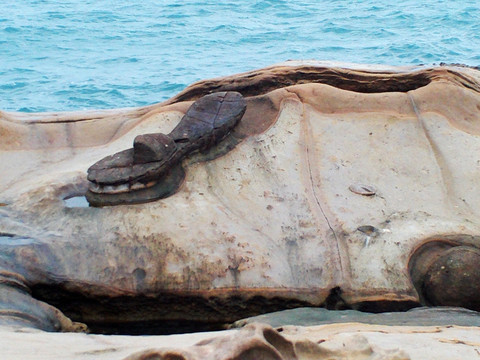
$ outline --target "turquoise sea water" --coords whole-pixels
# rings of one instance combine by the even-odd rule
[[[394,65],[449,63],[462,63],[475,66],[480,65],[480,1],[476,0],[396,0],[335,0],[321,1],[309,0],[179,1],[169,0],[117,1],[87,0],[2,0],[0,7],[0,109],[29,112],[137,106],[158,102],[169,98],[194,81],[246,71],[291,59],[311,59]]]

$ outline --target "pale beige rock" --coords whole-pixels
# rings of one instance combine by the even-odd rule
[[[40,359],[57,360],[91,360],[95,359],[108,360],[170,359],[167,355],[183,356],[174,359],[231,359],[236,350],[257,347],[260,352],[256,353],[254,358],[282,359],[319,360],[323,359],[378,360],[477,359],[480,355],[480,327],[441,326],[429,327],[407,327],[372,325],[349,323],[307,327],[286,326],[277,331],[265,325],[254,324],[245,329],[206,333],[145,337],[90,335],[71,333],[48,333],[29,329],[21,332],[6,328],[0,328],[0,352],[2,360],[36,360]],[[242,360],[249,359],[248,354],[244,352]]]
[[[331,350],[346,349],[346,358],[352,356],[348,354],[349,344],[356,344],[357,349],[361,349],[362,342],[366,348],[370,347],[373,353],[372,358],[385,359],[398,357],[398,359],[409,358],[413,360],[428,359],[474,359],[479,357],[479,336],[480,328],[476,327],[443,326],[425,327],[371,325],[350,323],[351,324],[336,324],[313,327],[285,327],[284,331],[288,339],[293,342],[303,339],[307,339],[315,343],[320,343],[325,348]]]

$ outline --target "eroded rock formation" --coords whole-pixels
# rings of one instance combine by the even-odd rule
[[[471,359],[478,357],[478,341],[480,334],[480,327],[440,326],[388,326],[348,323],[306,327],[286,326],[275,329],[265,325],[253,324],[243,330],[163,336],[114,336],[90,335],[75,333],[66,334],[50,333],[32,330],[14,331],[0,326],[0,344],[2,351],[2,360],[34,360],[41,358],[52,360],[80,360],[99,359],[106,360],[212,359],[225,360],[234,358],[247,359],[249,354],[257,359],[281,359],[318,360],[327,359],[370,360],[403,359],[420,360],[434,358],[440,360],[449,360],[454,358]]]
[[[305,338],[296,339],[292,342],[286,338],[278,331],[267,325],[259,324],[250,324],[237,333],[204,340],[186,349],[154,349],[134,354],[124,360],[132,360],[170,359],[187,360],[227,359],[236,360],[249,360],[266,359],[277,360],[326,359],[334,360],[347,359],[359,359],[410,360],[408,354],[398,349],[374,349],[364,336],[351,336],[343,339],[342,346],[338,341],[323,345],[324,339],[315,342]]]
[[[45,330],[72,330],[82,326],[69,321],[87,323],[94,332],[149,332],[174,331],[172,323],[206,328],[264,312],[307,305],[380,311],[407,309],[420,304],[462,306],[477,310],[480,282],[475,268],[480,254],[479,188],[480,136],[480,76],[477,70],[463,67],[375,68],[292,63],[195,84],[165,103],[134,109],[42,114],[1,113],[0,192],[0,318],[2,322],[27,324]],[[210,92],[235,91],[246,97],[247,109],[242,119],[218,145],[182,160],[187,170],[184,181],[173,196],[147,203],[99,208],[68,206],[69,199],[85,195],[88,187],[87,168],[106,156],[130,148],[137,136],[154,133],[170,134],[193,102]]]
[[[207,151],[222,141],[239,122],[246,110],[246,102],[239,92],[218,92],[205,96],[193,103],[176,127],[168,135],[160,133],[145,134],[139,135],[134,139],[133,148],[106,157],[97,162],[88,169],[88,179],[90,183],[86,196],[91,206],[102,206],[141,203],[156,200],[173,195],[178,190],[182,183],[185,175],[181,163],[189,154],[201,151]]]

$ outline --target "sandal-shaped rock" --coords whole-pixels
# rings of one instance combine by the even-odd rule
[[[88,169],[89,189],[86,196],[91,206],[101,206],[138,203],[164,198],[176,192],[181,184],[185,175],[180,162],[193,152],[206,150],[220,142],[235,126],[243,115],[246,109],[246,102],[240,93],[234,92],[220,92],[205,96],[198,100],[192,105],[176,127],[167,135],[159,133],[140,135],[135,138],[133,149],[128,149],[106,157],[97,162]]]

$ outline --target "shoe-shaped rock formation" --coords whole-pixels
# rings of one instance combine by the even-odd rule
[[[180,162],[188,155],[197,151],[204,151],[219,143],[233,128],[245,113],[247,103],[239,92],[221,92],[207,95],[196,101],[189,109],[178,125],[167,135],[160,133],[138,135],[134,140],[133,149],[128,149],[106,157],[92,165],[88,170],[88,179],[91,183],[86,195],[87,199],[91,205],[96,206],[140,203],[166,197],[177,191],[183,180],[185,174]]]

